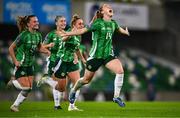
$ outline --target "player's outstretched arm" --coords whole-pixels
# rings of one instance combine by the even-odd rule
[[[48,44],[43,44],[41,45],[45,48],[50,48],[54,46],[54,43],[50,43]]]
[[[130,34],[127,27],[124,29],[120,27],[119,28],[119,32],[126,35],[130,36]]]
[[[61,37],[70,36],[81,35],[87,32],[89,30],[87,28],[84,28],[76,30],[69,32],[67,32],[59,35],[63,36]]]
[[[69,36],[64,36],[66,37],[62,37],[62,41],[67,41],[69,38]]]

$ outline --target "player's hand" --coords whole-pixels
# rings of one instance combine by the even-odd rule
[[[73,62],[75,64],[79,63],[78,62],[78,58],[75,58]]]
[[[48,55],[46,56],[48,56],[52,55],[51,54],[50,50],[49,52],[48,50],[46,54]]]
[[[19,68],[21,64],[19,61],[15,60],[15,62],[14,63],[17,68]]]
[[[130,34],[127,27],[126,26],[125,31],[126,35],[130,36]]]
[[[76,64],[78,63],[78,60],[74,60],[73,63]]]
[[[52,47],[54,46],[54,43],[50,43],[49,46]]]
[[[85,66],[86,64],[86,60],[84,58],[82,61]]]

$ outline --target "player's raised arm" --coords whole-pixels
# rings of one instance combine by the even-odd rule
[[[130,34],[127,27],[124,29],[120,27],[119,28],[119,32],[126,35],[130,36]]]

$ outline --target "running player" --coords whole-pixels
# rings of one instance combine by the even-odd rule
[[[114,83],[114,96],[113,101],[119,105],[119,106],[124,107],[125,103],[121,100],[120,96],[120,92],[123,84],[124,72],[122,65],[119,59],[117,59],[114,55],[112,43],[112,37],[114,32],[117,31],[121,33],[129,36],[129,33],[127,28],[127,26],[125,30],[119,26],[118,25],[112,18],[113,14],[113,10],[110,5],[106,4],[102,5],[94,18],[95,19],[92,23],[90,28],[85,28],[78,30],[70,32],[67,32],[60,36],[67,36],[80,35],[86,32],[91,31],[92,31],[92,38],[93,42],[92,47],[90,51],[90,56],[87,60],[86,67],[85,75],[84,75],[83,79],[79,79],[75,85],[71,90],[69,97],[70,102],[73,103],[75,99],[75,95],[76,91],[84,85],[89,83],[92,79],[95,73],[101,65],[103,65],[116,74],[115,80]]]
[[[62,45],[62,40],[61,36],[58,36],[56,32],[59,31],[64,31],[64,30],[66,26],[66,18],[63,16],[56,16],[55,21],[56,26],[56,30],[54,30],[48,33],[45,39],[44,44],[47,44],[54,43],[54,48],[53,46],[50,50],[51,54],[49,58],[48,56],[47,62],[47,66],[46,64],[47,70],[45,71],[47,71],[45,75],[37,82],[37,85],[38,87],[42,85],[40,84],[46,83],[50,85],[55,82],[56,83],[58,83],[51,79],[53,72],[54,74],[54,70],[56,65],[56,60],[58,59],[57,54],[57,53],[59,49],[60,48],[61,51],[62,48],[59,47],[63,46]],[[62,101],[61,98],[63,98],[63,92],[60,92],[54,88],[53,89],[52,93],[53,92],[54,104],[54,106],[55,104],[54,109],[62,109],[62,107],[60,105],[60,101]]]
[[[16,112],[20,111],[19,110],[18,108],[20,104],[24,101],[30,92],[32,88],[32,85],[34,77],[34,68],[33,64],[34,57],[36,52],[39,51],[46,54],[50,55],[50,51],[46,48],[52,47],[53,45],[53,43],[51,43],[47,45],[42,45],[42,38],[41,34],[37,31],[39,29],[39,25],[38,18],[34,15],[28,15],[30,16],[20,17],[19,16],[18,20],[17,24],[20,31],[20,33],[17,37],[15,41],[13,42],[9,48],[9,52],[13,62],[15,65],[15,80],[10,80],[12,83],[16,88],[21,90],[17,98],[11,107],[10,106],[11,111]]]
[[[72,36],[68,38],[67,38],[63,41],[65,41],[63,48],[63,55],[60,54],[61,58],[60,62],[62,63],[58,64],[58,68],[54,75],[54,78],[58,80],[58,84],[56,85],[56,89],[60,90],[58,91],[63,91],[65,90],[66,82],[66,75],[70,79],[73,84],[74,85],[78,79],[80,79],[79,65],[77,61],[75,63],[74,58],[74,53],[78,54],[77,55],[83,62],[84,63],[86,62],[80,51],[79,47],[80,45],[80,36]],[[74,15],[71,22],[71,31],[74,31],[78,29],[82,29],[84,26],[83,20],[80,17],[76,15]],[[76,110],[80,110],[73,104],[75,103],[70,104],[68,108],[68,111]],[[77,97],[77,94],[76,95]]]

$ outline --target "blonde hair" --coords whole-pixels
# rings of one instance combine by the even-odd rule
[[[76,14],[74,14],[71,21],[71,25],[72,29],[75,24],[77,20],[82,19]]]
[[[65,17],[61,15],[58,16],[56,16],[55,21],[56,22],[60,19]]]

